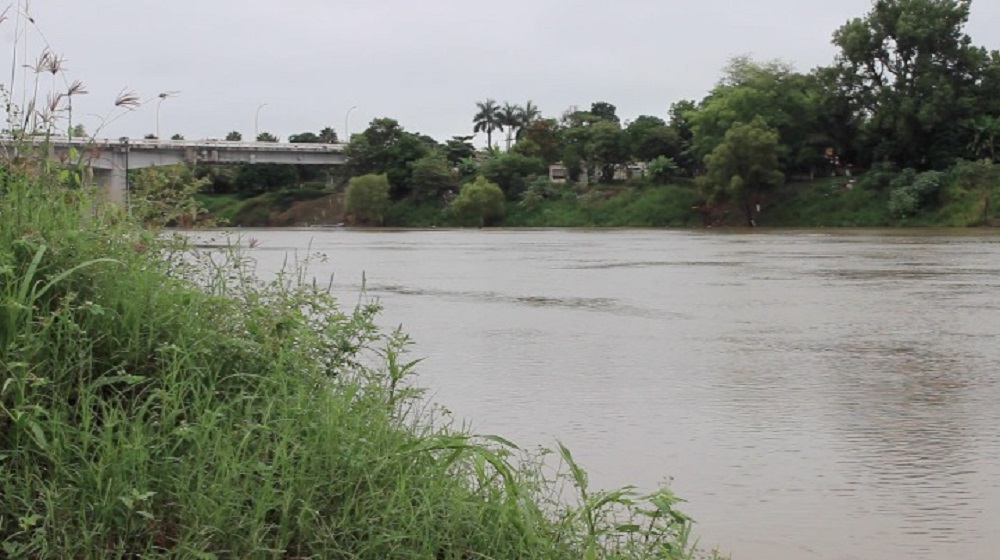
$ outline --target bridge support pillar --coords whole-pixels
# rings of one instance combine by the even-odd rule
[[[98,187],[100,187],[107,200],[116,204],[125,205],[127,200],[127,181],[126,172],[123,166],[118,165],[119,162],[115,161],[113,166],[109,169],[97,168],[93,169],[94,178]]]

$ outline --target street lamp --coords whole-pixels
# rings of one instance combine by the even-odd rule
[[[259,129],[258,125],[259,119],[259,113],[263,107],[267,106],[267,103],[261,103],[257,108],[255,113],[254,124],[254,141],[257,141],[259,134]]]
[[[349,122],[349,118],[352,111],[358,107],[352,106],[347,112],[345,116],[345,124],[344,131],[345,137],[343,142],[350,142]]]
[[[156,136],[158,140],[160,137],[160,106],[164,100],[165,100],[169,97],[173,97],[179,94],[179,91],[166,91],[168,92],[163,92],[158,95],[159,99],[157,103],[156,110]]]

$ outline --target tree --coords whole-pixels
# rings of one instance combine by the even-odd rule
[[[451,202],[449,209],[457,222],[463,225],[481,227],[497,223],[503,218],[505,210],[504,194],[498,185],[490,182],[480,175],[476,180],[463,186],[458,196]]]
[[[875,158],[892,160],[900,167],[930,168],[947,166],[967,148],[971,134],[965,124],[976,102],[978,84],[989,58],[985,50],[972,46],[970,37],[962,31],[969,18],[971,0],[874,0],[872,10],[863,17],[851,20],[835,32],[833,42],[840,50],[837,60],[841,86],[853,102],[855,110],[866,116],[865,130],[872,139]]]
[[[628,148],[626,138],[617,121],[603,120],[589,127],[589,137],[586,144],[585,154],[587,163],[594,169],[600,169],[600,182],[611,182],[614,177],[616,167],[628,162]]]
[[[506,130],[506,144],[505,149],[509,151],[516,131],[520,129],[522,125],[523,114],[523,110],[515,104],[505,102],[499,113],[499,122],[503,130]]]
[[[521,109],[520,114],[520,121],[518,126],[517,137],[519,140],[524,129],[537,121],[541,118],[541,113],[538,107],[529,99]]]
[[[599,102],[592,103],[590,113],[599,119],[617,123],[621,121],[616,114],[616,109],[615,105],[601,101]]]
[[[185,139],[183,135],[179,133],[176,133],[171,136],[171,140],[176,141],[181,141]]]
[[[69,135],[73,138],[85,138],[88,136],[84,126],[82,123],[79,123],[70,128]]]
[[[338,143],[338,136],[335,130],[331,127],[325,127],[320,131],[319,136],[319,140],[321,143],[332,144]]]
[[[155,140],[159,138],[155,135],[156,134],[151,133],[144,135],[144,139],[149,140]]]
[[[439,199],[445,192],[457,188],[458,182],[447,160],[439,153],[433,153],[416,160],[412,165],[412,194],[415,198],[426,199]]]
[[[256,140],[258,142],[278,142],[278,138],[272,134],[268,132],[262,132],[257,135]]]
[[[472,136],[454,136],[446,142],[444,148],[445,156],[447,160],[451,165],[456,166],[465,159],[472,158],[475,154],[475,148],[471,142],[473,138]]]
[[[542,120],[535,120],[522,129],[519,141],[529,141],[538,147],[538,154],[546,164],[551,164],[557,162],[561,158],[563,147],[558,123],[553,119],[546,119]]]
[[[681,153],[680,138],[676,131],[667,126],[666,122],[655,116],[642,115],[628,125],[625,131],[626,139],[628,143],[628,150],[631,156],[638,160],[648,162],[660,156],[675,158]]]
[[[183,164],[142,168],[133,172],[130,182],[130,204],[133,215],[144,223],[160,226],[177,225],[188,227],[195,223],[202,211],[195,198],[195,194],[201,191],[210,181],[205,178],[196,178],[189,167]]]
[[[345,209],[355,222],[361,224],[378,225],[382,224],[390,202],[389,195],[390,187],[386,174],[379,175],[370,174],[351,178],[346,192]]]
[[[477,111],[473,118],[474,128],[474,133],[485,132],[487,135],[487,145],[492,148],[492,133],[496,130],[503,130],[501,120],[500,109],[495,100],[490,98],[482,102],[477,102]]]
[[[258,164],[239,165],[233,182],[239,193],[254,194],[291,187],[297,184],[299,179],[295,166],[278,164]]]
[[[782,61],[758,62],[747,56],[740,56],[729,61],[718,84],[701,103],[696,111],[689,113],[693,135],[693,146],[696,157],[703,159],[716,148],[733,125],[739,122],[748,123],[758,116],[779,133],[780,157],[784,168],[791,170],[808,167],[808,160],[803,166],[800,160],[811,152],[821,156],[826,140],[816,139],[818,107],[815,82],[807,76],[796,73],[791,65]]]
[[[373,120],[363,132],[354,134],[344,150],[349,169],[354,175],[373,174],[386,174],[389,181],[393,200],[401,200],[409,194],[411,189],[412,163],[430,153],[434,142],[408,132],[394,119],[378,118]]]
[[[225,139],[227,141],[242,141],[242,134],[238,131],[233,130],[226,134]]]
[[[668,111],[669,117],[669,126],[677,135],[679,139],[679,152],[675,160],[679,168],[688,175],[694,175],[699,162],[695,156],[693,149],[693,134],[691,116],[696,110],[697,106],[695,102],[690,100],[684,100],[672,103]]]
[[[302,132],[304,133],[295,134],[288,136],[288,142],[293,143],[320,143],[321,141],[320,137],[316,134],[312,132]]]
[[[779,142],[777,131],[768,127],[765,121],[758,117],[748,124],[736,123],[727,132],[722,143],[717,146],[705,160],[707,172],[702,180],[718,198],[729,198],[741,206],[749,226],[756,226],[755,209],[760,202],[760,196],[766,189],[782,184],[784,177],[779,170],[778,152]]]
[[[498,185],[508,200],[514,200],[526,189],[529,179],[534,176],[547,175],[547,167],[541,159],[527,156],[512,152],[507,152],[489,160],[483,164],[480,171],[486,179]]]

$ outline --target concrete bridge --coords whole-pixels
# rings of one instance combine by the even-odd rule
[[[128,184],[127,176],[128,170],[181,163],[252,164],[259,163],[310,165],[342,165],[346,160],[343,151],[345,144],[255,142],[208,140],[167,140],[122,138],[118,140],[58,137],[32,137],[18,141],[8,137],[0,137],[0,149],[14,152],[25,143],[45,148],[51,156],[68,161],[71,148],[76,151],[75,158],[93,170],[96,182],[106,190],[109,200],[119,203],[126,202]]]

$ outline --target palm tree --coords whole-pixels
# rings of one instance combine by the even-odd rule
[[[338,139],[337,133],[335,131],[332,127],[326,127],[320,131],[319,136],[320,142],[330,144],[337,143]]]
[[[487,139],[488,147],[492,147],[492,132],[495,130],[504,130],[500,121],[500,111],[499,107],[494,99],[490,98],[482,102],[477,102],[477,112],[473,118],[474,126],[474,133],[483,132],[487,133]]]
[[[521,110],[520,120],[518,132],[518,137],[523,129],[541,118],[541,112],[537,106],[530,100],[528,100]]]
[[[503,106],[499,111],[499,121],[502,127],[501,129],[506,128],[506,150],[509,151],[515,131],[521,127],[523,109],[516,105],[511,103],[505,102]]]

